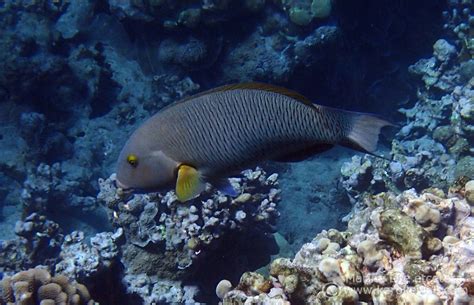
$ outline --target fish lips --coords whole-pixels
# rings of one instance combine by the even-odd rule
[[[121,182],[117,179],[115,181],[115,185],[116,187],[121,189],[126,192],[129,190],[131,190],[134,188],[129,187]]]
[[[122,183],[118,180],[115,180],[115,184],[114,182],[116,188],[121,189],[121,190],[126,197],[128,198],[132,195],[138,193],[143,193],[143,190],[138,189],[133,187],[130,187]]]
[[[146,188],[130,187],[125,184],[124,184],[117,179],[115,181],[115,186],[116,188],[120,188],[125,195],[140,194],[144,194],[154,192],[159,192],[163,191],[163,189],[151,188],[148,189]]]

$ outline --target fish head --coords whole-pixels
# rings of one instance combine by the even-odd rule
[[[172,186],[176,179],[176,173],[179,163],[170,158],[160,149],[152,146],[148,143],[144,141],[140,134],[135,133],[130,138],[122,149],[117,162],[116,179],[116,185],[126,191],[140,192],[153,191],[160,191]]]

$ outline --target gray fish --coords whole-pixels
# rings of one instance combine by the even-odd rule
[[[314,104],[298,93],[279,87],[257,83],[248,83],[220,87],[190,97],[168,106],[150,118],[131,135],[120,153],[117,168],[117,185],[126,190],[139,190],[143,191],[164,190],[175,187],[177,196],[180,201],[186,201],[199,195],[204,190],[206,181],[231,195],[233,192],[225,177],[266,160],[294,162],[327,150],[337,144],[370,153],[376,149],[380,128],[392,124],[373,115],[339,110]]]

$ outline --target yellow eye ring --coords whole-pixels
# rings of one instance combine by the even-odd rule
[[[132,154],[131,154],[127,156],[127,161],[131,166],[136,167],[138,164],[138,157],[136,155]]]

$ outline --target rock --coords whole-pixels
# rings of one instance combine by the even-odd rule
[[[92,18],[94,6],[94,2],[89,0],[85,0],[81,1],[72,1],[68,3],[68,7],[66,11],[57,21],[55,25],[55,29],[62,34],[63,39],[71,39],[82,30],[89,25],[90,19]]]
[[[465,196],[468,203],[472,206],[474,206],[474,180],[469,180],[465,185]]]
[[[225,295],[232,289],[232,284],[227,280],[221,280],[218,284],[216,288],[216,294],[220,299],[224,299]]]
[[[376,249],[376,245],[373,241],[369,240],[364,240],[366,241],[361,242],[357,248],[357,253],[363,256],[364,258],[363,264],[368,267],[371,268],[375,268],[380,264],[383,257],[382,253]]]
[[[456,48],[445,40],[443,39],[438,39],[433,46],[433,53],[437,60],[443,62],[447,61],[456,55]]]
[[[290,8],[289,16],[291,21],[296,24],[301,26],[305,26],[309,24],[312,20],[313,16],[312,17],[311,11],[305,8],[297,6]]]
[[[455,166],[455,175],[457,178],[462,177],[468,177],[469,179],[473,179],[474,177],[474,157],[468,156],[466,156],[459,159]]]
[[[388,210],[381,212],[378,218],[380,222],[380,226],[376,226],[381,237],[385,239],[390,243],[393,243],[393,245],[406,255],[415,258],[421,258],[422,254],[421,250],[425,241],[427,234],[412,218],[398,210],[392,209],[388,209]]]
[[[331,14],[332,4],[332,0],[313,0],[311,6],[311,12],[314,18],[326,18]]]

